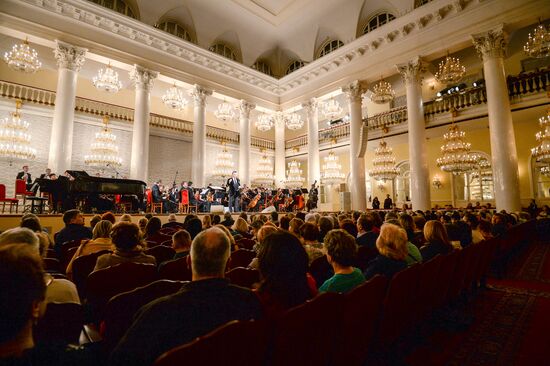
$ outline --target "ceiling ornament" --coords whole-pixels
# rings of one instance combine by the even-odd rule
[[[31,136],[28,132],[29,127],[29,123],[21,119],[21,114],[20,110],[22,105],[22,100],[16,100],[16,111],[11,113],[11,117],[6,117],[0,120],[0,157],[9,161],[11,167],[13,160],[30,160],[35,159],[37,151],[35,148],[31,147]]]
[[[105,68],[99,70],[97,76],[93,77],[92,81],[94,86],[98,89],[104,91],[112,93],[117,93],[122,87],[122,83],[119,79],[119,74],[113,69],[109,63]]]
[[[472,171],[478,166],[478,155],[470,153],[471,144],[465,141],[465,132],[459,130],[458,126],[452,123],[448,132],[443,135],[444,143],[441,147],[442,156],[436,159],[437,165],[440,169],[446,172],[449,172],[455,175]]]
[[[218,119],[224,122],[230,121],[234,120],[236,115],[233,106],[225,101],[225,98],[222,103],[218,105],[217,109],[214,113],[217,119]]]
[[[395,164],[395,159],[392,148],[388,146],[386,142],[383,139],[375,150],[375,157],[373,160],[373,169],[369,171],[369,176],[376,180],[385,182],[388,180],[392,180],[396,178],[399,174],[399,170]]]
[[[273,165],[270,158],[266,155],[265,150],[262,151],[263,154],[258,163],[256,171],[257,175],[255,181],[258,184],[262,184],[269,185],[273,184],[274,178],[273,169]]]
[[[232,172],[234,169],[233,155],[227,150],[226,143],[222,142],[223,149],[217,155],[215,161],[215,168],[213,174],[214,176],[221,177],[223,180],[227,177],[231,176]]]
[[[255,123],[255,125],[256,129],[262,132],[265,132],[270,130],[274,125],[273,116],[272,116],[268,114],[264,113],[259,115]]]
[[[547,115],[539,118],[539,123],[542,129],[542,130],[536,133],[536,139],[538,143],[536,147],[531,149],[532,156],[536,159],[536,162],[542,163],[547,166],[550,166],[550,110]]]
[[[322,111],[326,118],[330,120],[332,120],[336,119],[342,115],[343,111],[343,109],[338,101],[331,97],[328,101],[323,104]]]
[[[542,58],[550,56],[550,31],[546,25],[540,24],[539,20],[539,25],[533,30],[533,34],[529,33],[528,40],[524,46],[524,52],[531,57],[536,58]]]
[[[14,45],[11,51],[5,52],[4,59],[10,68],[16,71],[20,71],[28,73],[34,73],[41,68],[42,64],[39,60],[36,50],[30,48],[27,38],[23,43],[18,45]]]
[[[445,57],[445,61],[441,61],[439,65],[438,70],[435,75],[435,79],[440,83],[445,85],[452,84],[456,83],[461,80],[465,73],[467,69],[460,62],[459,58],[452,57],[451,58],[447,52],[447,56]]]
[[[85,155],[84,160],[85,164],[103,169],[103,168],[111,166],[116,168],[122,165],[122,160],[119,156],[119,149],[116,143],[116,135],[113,134],[108,126],[109,120],[109,116],[103,116],[103,126],[100,132],[95,133],[95,140],[91,145],[91,154]]]
[[[385,104],[393,101],[395,96],[395,92],[389,82],[385,81],[381,78],[379,82],[373,87],[373,94],[371,97],[372,102],[379,104]]]
[[[179,110],[183,110],[187,107],[188,101],[184,96],[184,91],[180,88],[177,87],[174,82],[174,85],[166,91],[166,93],[161,97],[165,105],[173,109]]]
[[[285,183],[287,187],[292,188],[299,188],[303,186],[305,180],[302,176],[302,169],[300,169],[301,164],[295,160],[293,160],[288,163],[287,178]]]
[[[304,123],[300,115],[296,113],[291,113],[285,116],[285,123],[287,128],[291,130],[297,130],[302,128],[304,124]]]

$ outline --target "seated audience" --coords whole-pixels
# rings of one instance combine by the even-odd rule
[[[162,225],[162,228],[183,228],[183,224],[177,222],[177,218],[175,214],[171,213],[168,218],[168,222]]]
[[[256,251],[257,255],[261,250],[261,248],[266,237],[271,234],[280,231],[279,229],[270,225],[263,225],[258,232],[257,237],[257,243],[255,244],[253,249]],[[258,269],[258,256],[254,257],[251,262],[248,266],[249,268]]]
[[[225,212],[224,215],[224,220],[219,223],[229,228],[230,227],[234,224],[234,221],[232,217],[230,212]]]
[[[185,230],[190,234],[192,240],[203,230],[202,225],[202,223],[199,218],[195,217],[192,218],[186,222],[185,226]]]
[[[153,256],[144,254],[142,247],[141,236],[138,226],[132,223],[120,222],[112,226],[111,235],[111,240],[115,247],[114,252],[105,254],[98,257],[94,270],[98,270],[126,262],[147,263],[157,265],[156,260]]]
[[[93,232],[93,236],[91,240],[82,242],[73,256],[68,265],[66,271],[68,277],[72,279],[72,268],[74,260],[80,256],[91,254],[97,252],[104,250],[113,250],[113,243],[112,243],[110,234],[113,224],[109,221],[105,220],[101,220],[94,228]]]
[[[38,237],[40,242],[41,254],[42,257],[45,257],[47,253],[47,250],[53,247],[53,242],[48,234],[43,229],[39,219],[37,216],[31,214],[26,217],[22,218],[20,225],[21,228],[27,228],[34,232]]]
[[[224,278],[225,268],[230,252],[230,241],[226,234],[218,228],[211,228],[200,233],[193,241],[191,248],[192,281],[185,284],[177,293],[156,300],[141,308],[136,315],[134,322],[111,354],[110,364],[118,366],[130,365],[134,366],[151,365],[163,353],[175,347],[189,342],[232,320],[241,320],[256,319],[262,316],[261,304],[253,292],[247,289],[232,285]]]
[[[236,233],[234,236],[236,240],[240,239],[241,238],[251,239],[252,235],[248,233],[249,229],[247,222],[242,218],[240,216],[235,222],[232,228],[232,230]]]
[[[365,282],[365,278],[360,269],[353,267],[353,262],[357,254],[357,245],[352,235],[341,229],[332,230],[326,235],[324,245],[326,249],[327,259],[334,271],[334,275],[323,283],[323,285],[319,288],[319,292],[331,292],[346,293]]]
[[[203,218],[202,223],[202,227],[203,229],[207,229],[211,227],[212,227],[212,219],[210,215],[205,215]]]
[[[144,217],[139,219],[138,224],[140,231],[144,237],[145,234],[145,229],[148,222],[148,219]]]
[[[357,237],[358,231],[356,224],[353,220],[349,219],[344,219],[340,224],[340,229],[342,229],[344,230],[354,237],[354,239]]]
[[[305,249],[309,259],[309,265],[314,260],[324,255],[323,249],[323,245],[317,241],[319,235],[319,231],[315,223],[307,222],[302,225],[299,230],[300,236],[303,241],[304,250]]]
[[[190,234],[185,230],[181,229],[172,235],[172,247],[176,253],[173,259],[178,259],[186,256],[189,254],[192,240]]]
[[[223,231],[228,237],[230,241],[230,245],[231,251],[233,251],[237,249],[236,241],[235,240],[230,230],[225,226],[220,224],[216,224],[218,225],[213,226]],[[200,233],[199,231],[197,234]]]
[[[90,229],[93,230],[93,229],[98,222],[101,221],[101,215],[97,214],[90,219]]]
[[[479,221],[475,215],[470,213],[469,213],[464,216],[465,223],[466,222],[469,226],[471,231],[472,239],[472,243],[475,244],[479,243],[484,240],[484,238],[480,231],[478,227],[479,225]]]
[[[328,232],[334,228],[333,225],[333,221],[327,216],[321,216],[318,221],[319,235],[318,241],[322,243],[323,241],[324,243],[324,238]]]
[[[54,235],[55,244],[54,248],[59,255],[61,251],[61,246],[66,242],[76,240],[88,239],[92,238],[92,232],[90,228],[84,226],[84,218],[79,210],[74,209],[66,211],[63,216],[63,221],[65,224],[64,228]]]
[[[314,282],[307,274],[308,268],[308,258],[298,238],[287,232],[278,230],[269,234],[263,239],[258,256],[258,265],[261,276],[261,281],[257,291],[259,298],[268,317],[276,317],[293,307],[303,303],[317,294]]]
[[[371,216],[365,215],[363,214],[358,218],[356,226],[357,226],[358,234],[356,238],[356,242],[358,246],[365,246],[372,249],[376,249],[376,241],[379,235],[379,234],[373,231],[374,226],[374,222]]]
[[[445,228],[441,222],[435,220],[431,220],[426,223],[424,230],[424,234],[426,242],[420,249],[421,254],[424,261],[427,261],[439,254],[445,255],[453,251],[453,247],[450,242]]]
[[[165,236],[159,233],[162,226],[161,220],[157,217],[152,217],[147,223],[145,229],[145,233],[144,238],[148,243],[147,247],[150,247],[161,244],[162,241]]]
[[[451,216],[451,224],[455,226],[458,240],[462,248],[469,246],[472,242],[472,231],[470,227],[466,222],[462,220],[459,211],[454,211]]]
[[[106,220],[111,222],[114,225],[116,223],[116,219],[115,215],[111,212],[105,212],[101,217],[102,220]]]
[[[300,239],[300,228],[304,223],[305,222],[301,219],[297,218],[294,218],[290,221],[289,226],[289,232],[299,237]]]
[[[130,222],[130,223],[132,222],[132,218],[131,215],[127,214],[123,214],[123,216],[122,214],[119,220],[121,222]]]
[[[492,233],[492,225],[489,221],[481,220],[480,220],[478,225],[479,231],[483,237],[484,240],[488,240],[494,238],[493,234]]]
[[[283,230],[288,231],[289,229],[290,222],[290,218],[286,215],[285,215],[281,217],[279,221],[279,228]]]
[[[380,234],[376,242],[376,245],[379,252],[379,255],[369,263],[364,273],[365,279],[368,280],[378,274],[391,278],[396,273],[406,268],[407,268],[406,258],[408,254],[407,247],[407,237],[405,231],[398,226],[391,224],[383,224],[380,231]]]

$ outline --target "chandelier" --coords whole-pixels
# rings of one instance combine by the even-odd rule
[[[233,107],[228,103],[224,100],[221,104],[219,104],[217,109],[214,113],[214,114],[218,119],[223,121],[225,122],[229,120],[233,120],[235,117],[235,112]]]
[[[524,46],[524,52],[528,54],[531,57],[537,58],[541,58],[550,56],[550,32],[544,24],[539,24],[534,30],[533,35],[529,33],[527,42]]]
[[[380,141],[379,146],[375,150],[375,157],[373,160],[373,169],[369,172],[369,176],[379,181],[385,182],[388,180],[392,180],[399,175],[399,170],[395,164],[395,158],[391,147],[389,147],[385,141]]]
[[[327,118],[331,120],[335,119],[341,115],[343,111],[343,110],[338,101],[337,101],[333,98],[331,98],[331,99],[323,104],[323,113]]]
[[[341,183],[345,178],[345,174],[341,172],[341,165],[339,162],[339,157],[335,155],[333,151],[330,151],[328,155],[324,158],[323,171],[321,178],[324,184],[333,185]]]
[[[268,185],[273,183],[274,179],[273,171],[273,167],[271,161],[264,152],[264,153],[258,163],[257,172],[256,182],[259,184],[264,184]]]
[[[257,120],[255,124],[256,129],[262,132],[264,132],[268,131],[274,126],[273,117],[267,114],[262,114],[260,115],[259,115]]]
[[[222,151],[218,152],[215,162],[215,167],[213,175],[223,178],[231,176],[233,169],[234,164],[233,161],[233,157],[231,153],[227,149],[224,142],[222,143],[223,147]]]
[[[8,66],[14,70],[18,71],[22,71],[28,73],[33,73],[40,69],[42,65],[38,59],[38,55],[35,50],[30,48],[29,44],[27,39],[21,44],[13,46],[12,51],[4,53],[4,59]]]
[[[290,114],[285,116],[285,123],[287,128],[291,130],[297,130],[302,128],[304,124],[302,120],[300,115],[296,113],[292,113]]]
[[[536,161],[541,163],[550,164],[550,111],[547,116],[539,118],[539,123],[542,129],[542,131],[537,132],[535,136],[539,143],[536,147],[531,149],[532,155],[536,160]]]
[[[29,128],[29,123],[21,119],[20,109],[22,104],[21,100],[16,100],[16,111],[11,113],[11,117],[6,117],[0,120],[0,157],[9,159],[10,167],[14,159],[19,159],[30,160],[35,159],[37,150],[30,146],[31,142],[31,135],[27,132]]]
[[[184,97],[184,93],[182,89],[178,88],[174,82],[174,85],[166,91],[166,93],[162,97],[164,104],[173,109],[181,110],[185,109],[189,101]]]
[[[116,144],[116,135],[113,134],[108,126],[109,120],[109,116],[103,116],[103,126],[100,132],[95,133],[95,140],[91,145],[91,154],[85,155],[84,160],[85,164],[92,166],[103,168],[108,166],[117,167],[121,166],[122,160],[119,156],[119,150]]]
[[[373,94],[371,97],[372,102],[379,104],[383,104],[391,102],[395,96],[395,92],[392,87],[390,83],[381,79],[373,88]]]
[[[474,170],[477,166],[478,158],[477,154],[470,154],[470,150],[471,144],[464,141],[465,136],[465,132],[459,130],[457,125],[452,124],[447,133],[445,133],[443,137],[445,142],[441,147],[442,157],[436,159],[437,166],[442,170],[456,175]]]
[[[550,166],[545,166],[540,169],[540,173],[545,176],[550,177]]]
[[[122,87],[122,83],[119,79],[118,72],[112,69],[111,65],[109,63],[104,69],[100,69],[97,76],[93,77],[92,81],[94,85],[97,89],[112,93],[117,93]]]
[[[302,173],[302,171],[300,168],[301,164],[295,160],[293,160],[288,163],[288,166],[286,184],[289,188],[298,188],[302,187],[305,180],[305,179],[301,177]]]
[[[440,83],[445,85],[450,84],[456,83],[461,80],[465,73],[466,69],[460,62],[458,58],[451,57],[447,54],[445,61],[440,62],[438,69],[435,75],[435,79]]]
[[[493,176],[491,167],[491,163],[484,157],[476,154],[473,154],[477,162],[476,170],[471,175],[473,179],[478,179],[484,182],[489,182],[493,180]]]

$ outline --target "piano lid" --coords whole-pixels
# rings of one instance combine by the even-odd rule
[[[139,180],[127,179],[107,178],[91,176],[85,171],[68,170],[67,172],[77,181],[91,181],[105,183],[136,183],[144,186],[148,185],[144,182]]]

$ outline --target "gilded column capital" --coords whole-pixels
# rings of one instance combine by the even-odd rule
[[[53,52],[59,68],[63,68],[78,72],[79,72],[85,61],[85,57],[88,49],[79,47],[57,40],[56,41],[56,46]]]
[[[411,60],[405,63],[399,64],[396,65],[397,70],[400,74],[403,79],[407,84],[414,83],[421,83],[422,79],[422,75],[426,70],[426,63],[419,55]]]
[[[482,60],[485,60],[489,58],[500,58],[505,57],[508,40],[507,34],[504,30],[502,24],[497,27],[486,32],[475,34],[471,36],[473,44]]]

